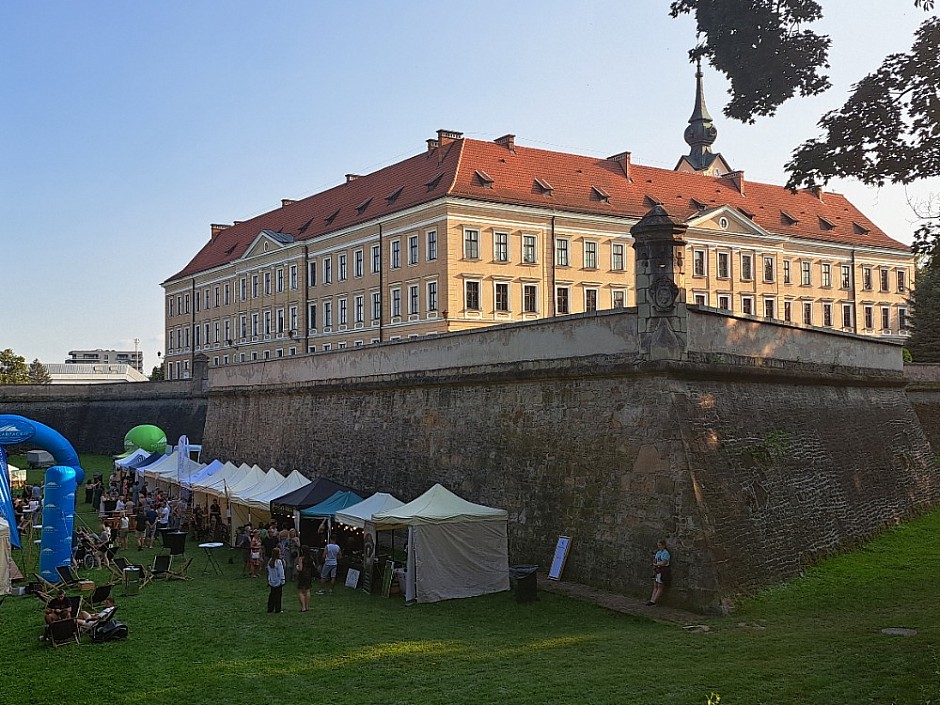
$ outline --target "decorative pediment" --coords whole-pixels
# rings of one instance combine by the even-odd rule
[[[241,258],[246,259],[257,256],[280,249],[295,242],[293,236],[288,234],[269,230],[261,230]]]
[[[689,227],[696,229],[704,229],[719,232],[727,232],[731,234],[765,236],[772,236],[772,233],[759,226],[749,214],[731,206],[722,206],[708,209],[695,214],[686,220]]]

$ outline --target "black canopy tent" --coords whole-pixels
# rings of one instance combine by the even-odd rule
[[[295,513],[320,503],[332,496],[337,492],[356,491],[352,488],[321,477],[307,485],[275,499],[270,502],[270,511],[280,527],[289,517],[290,526],[294,526]],[[310,534],[312,521],[308,520],[300,522],[301,540],[308,545],[315,545],[314,536]]]

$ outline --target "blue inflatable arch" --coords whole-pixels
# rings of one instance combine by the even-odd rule
[[[42,531],[39,572],[42,577],[52,582],[59,582],[56,567],[71,564],[72,535],[74,527],[75,497],[77,485],[84,482],[85,474],[74,448],[60,433],[41,423],[16,415],[0,414],[0,511],[10,524],[12,544],[19,547],[20,543],[13,507],[5,446],[29,443],[49,452],[57,463],[45,473],[45,489],[43,502]]]

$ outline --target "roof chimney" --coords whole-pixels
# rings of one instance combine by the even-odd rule
[[[348,172],[345,176],[346,180],[346,183],[349,183],[361,177],[360,175],[349,173]]]
[[[222,231],[226,229],[231,226],[223,224],[210,224],[211,234],[210,239],[215,239]]]
[[[292,204],[296,202],[295,200],[291,199],[281,199],[281,207],[285,207]]]
[[[427,149],[429,153],[436,149],[439,145],[438,140],[432,138],[427,140]]]
[[[620,164],[622,170],[627,179],[628,182],[632,182],[631,169],[631,153],[627,151],[607,158],[609,160],[614,161]]]
[[[514,143],[515,135],[511,134],[507,134],[494,140],[495,143],[502,146],[507,148],[511,152],[509,153],[515,154]]]
[[[455,141],[463,139],[463,133],[454,131],[440,129],[437,131],[438,139],[438,145],[442,147]]]
[[[737,171],[733,171],[728,173],[728,175],[741,195],[745,195],[744,184],[745,183],[743,170],[739,170]]]

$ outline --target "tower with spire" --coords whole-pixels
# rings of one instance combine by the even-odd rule
[[[713,176],[720,176],[732,171],[730,166],[720,153],[714,153],[711,148],[717,137],[717,131],[705,103],[703,85],[703,74],[701,68],[701,60],[698,59],[696,69],[696,95],[692,114],[684,133],[684,138],[691,151],[680,158],[674,170],[682,172],[693,172]]]

